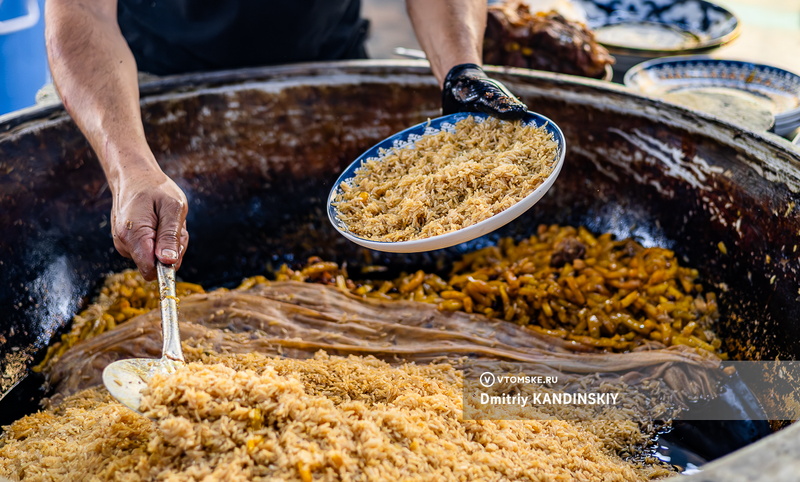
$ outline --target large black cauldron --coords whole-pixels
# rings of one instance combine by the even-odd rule
[[[800,281],[797,277],[800,238],[800,156],[789,143],[768,134],[754,133],[596,81],[513,70],[493,71],[532,107],[560,124],[568,143],[567,160],[555,187],[533,210],[496,234],[526,236],[540,223],[584,224],[595,231],[635,237],[645,244],[671,247],[720,293],[724,322],[720,329],[732,354],[746,359],[795,358],[800,352]],[[165,170],[185,191],[189,199],[191,243],[180,277],[209,286],[231,283],[285,261],[302,260],[313,254],[358,265],[368,254],[337,235],[324,216],[324,198],[341,169],[367,147],[398,130],[439,114],[439,90],[423,63],[370,61],[301,65],[169,78],[143,86],[142,109],[149,142]],[[103,273],[133,266],[114,252],[109,230],[110,195],[101,170],[85,139],[60,107],[49,107],[7,117],[0,124],[0,362],[0,395],[9,391],[28,371],[29,366],[94,291]],[[439,253],[400,256],[372,253],[376,261],[395,266],[432,266],[458,252],[488,242],[484,239]],[[37,378],[32,377],[3,401],[4,422],[35,407]]]

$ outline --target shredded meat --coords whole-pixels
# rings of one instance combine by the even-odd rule
[[[550,266],[560,268],[566,264],[571,263],[577,259],[583,259],[586,252],[586,246],[581,241],[574,237],[567,237],[556,244],[553,254],[551,255]]]

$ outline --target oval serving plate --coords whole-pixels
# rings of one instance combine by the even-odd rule
[[[705,0],[574,0],[586,11],[587,25],[596,32],[597,40],[615,54],[633,54],[652,58],[666,55],[685,54],[716,48],[733,40],[739,35],[739,20],[733,13],[721,6]]]
[[[527,125],[545,126],[557,144],[557,151],[552,172],[540,185],[524,198],[509,208],[480,222],[452,232],[426,238],[399,242],[376,241],[353,235],[338,217],[338,212],[333,204],[334,200],[341,191],[341,184],[350,180],[355,176],[355,172],[367,159],[384,157],[383,151],[407,148],[413,148],[413,143],[422,136],[437,132],[442,129],[453,129],[454,124],[470,116],[478,118],[488,118],[488,115],[480,113],[458,113],[430,120],[404,130],[380,142],[363,153],[343,171],[331,190],[327,202],[328,218],[335,228],[345,237],[355,243],[374,250],[387,252],[406,253],[429,251],[453,246],[487,234],[507,224],[525,212],[541,199],[554,183],[562,167],[565,156],[565,143],[563,134],[556,124],[548,118],[536,113],[528,112],[522,121]]]
[[[742,96],[767,108],[776,118],[776,123],[780,123],[781,119],[792,118],[800,111],[800,76],[776,67],[744,61],[711,59],[705,56],[685,56],[649,60],[632,67],[624,76],[624,85],[650,95],[662,95],[683,92],[708,93],[726,93]]]

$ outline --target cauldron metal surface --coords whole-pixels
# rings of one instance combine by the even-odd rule
[[[800,154],[786,141],[765,133],[756,133],[598,81],[511,69],[489,69],[535,110],[555,120],[567,138],[567,159],[556,185],[533,210],[495,234],[442,252],[408,255],[369,253],[343,239],[329,226],[323,212],[325,196],[342,168],[375,141],[439,113],[439,89],[424,63],[365,61],[297,65],[166,78],[143,86],[142,108],[147,137],[164,170],[185,190],[190,204],[190,246],[179,276],[186,280],[217,287],[314,254],[338,261],[436,268],[457,253],[483,245],[502,235],[521,236],[532,233],[540,222],[585,225],[597,232],[606,231],[674,249],[686,263],[698,268],[706,285],[719,292],[723,321],[719,329],[732,356],[747,359],[796,358],[800,353],[798,250],[800,227]],[[109,227],[111,200],[102,172],[88,144],[60,106],[35,109],[2,119],[0,126],[0,298],[3,320],[0,326],[1,394],[9,391],[98,286],[102,274],[134,266],[114,252]],[[28,388],[3,400],[4,420],[35,409],[37,378],[29,377]]]

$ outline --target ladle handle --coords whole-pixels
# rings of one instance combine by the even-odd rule
[[[184,362],[180,341],[180,336],[178,322],[178,300],[176,295],[175,280],[175,270],[173,265],[166,265],[158,261],[156,263],[159,283],[163,341],[162,356],[169,359],[177,361]]]

